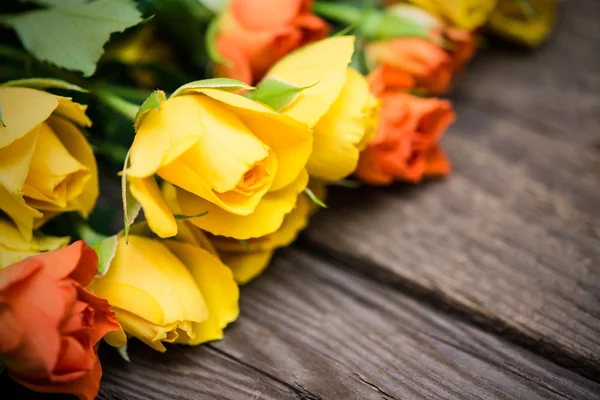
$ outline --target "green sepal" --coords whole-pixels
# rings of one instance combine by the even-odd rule
[[[172,93],[170,97],[174,97],[184,95],[199,89],[216,89],[231,92],[236,92],[242,90],[254,90],[255,88],[243,82],[229,78],[211,78],[213,79],[208,79],[191,82],[179,87],[176,91]]]
[[[128,362],[132,362],[131,361],[128,354],[127,348],[127,344],[125,344],[125,345],[119,348],[117,348],[118,353],[121,357],[123,359]]]
[[[243,247],[246,252],[251,253],[253,251],[250,244],[248,240],[242,239],[244,240],[240,240],[240,245],[241,243]]]
[[[0,103],[0,125],[4,127],[6,127],[6,126],[3,119],[3,113],[2,108]]]
[[[323,208],[327,208],[327,205],[315,195],[312,191],[312,190],[307,187],[307,188],[304,189],[304,191],[314,203]]]
[[[139,128],[143,120],[150,111],[155,110],[159,110],[162,102],[166,101],[166,94],[161,90],[156,90],[149,95],[147,99],[143,102],[136,114],[134,121],[134,126],[136,133]]]
[[[51,89],[58,89],[74,91],[86,93],[89,91],[79,86],[62,80],[50,78],[27,78],[25,79],[20,79],[8,81],[1,84],[0,86],[7,87],[25,87],[29,88],[42,90]]]
[[[115,256],[118,244],[118,235],[113,235],[102,240],[96,243],[91,246],[96,252],[98,257],[98,267],[97,271],[96,276],[104,276],[108,271],[111,262]]]
[[[246,94],[246,97],[264,104],[276,111],[281,111],[295,102],[303,90],[310,88],[319,83],[317,82],[308,86],[300,87],[287,82],[280,78],[275,76],[267,76],[259,85],[257,89]]]
[[[207,211],[194,215],[189,216],[178,214],[174,214],[174,218],[177,220],[186,220],[193,219],[204,216],[208,214],[208,211]]]
[[[121,177],[121,191],[123,208],[124,228],[124,234],[126,242],[128,244],[129,232],[129,227],[133,224],[141,209],[141,205],[131,193],[127,185],[126,171],[129,164],[130,151],[129,149],[125,159]]]

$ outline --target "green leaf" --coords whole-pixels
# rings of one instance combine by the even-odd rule
[[[25,79],[21,79],[13,80],[5,82],[0,86],[17,87],[26,87],[30,88],[43,90],[50,89],[59,89],[68,90],[86,93],[89,91],[76,85],[62,80],[50,78],[27,78]]]
[[[38,4],[43,6],[58,7],[68,7],[70,6],[82,4],[87,2],[89,0],[21,0],[21,2],[30,2]]]
[[[164,92],[160,90],[157,90],[152,93],[148,97],[142,104],[139,109],[135,117],[134,122],[134,126],[136,133],[143,120],[148,113],[153,110],[159,110],[162,102],[166,101],[166,96]]]
[[[179,214],[174,214],[174,218],[177,220],[187,220],[196,218],[204,216],[208,214],[208,211],[206,211],[195,215],[189,216],[187,216]]]
[[[103,52],[103,47],[113,32],[120,32],[142,21],[142,14],[138,11],[134,0],[95,0],[87,3],[69,1],[70,5],[44,9],[35,10],[4,17],[3,22],[14,29],[18,35],[24,47],[37,58],[64,68],[83,72],[84,76],[91,76],[96,68],[96,64]],[[57,4],[62,0],[55,0],[50,3]]]
[[[97,276],[104,276],[108,271],[110,264],[114,257],[116,253],[118,242],[118,237],[115,235],[106,238],[98,242],[91,246],[96,252],[98,256],[98,265]]]
[[[301,91],[315,86],[318,82],[308,86],[302,87],[298,87],[275,76],[270,76],[261,81],[257,89],[247,94],[246,97],[267,105],[276,111],[280,111],[292,104],[297,99],[301,92]]]
[[[74,214],[71,214],[73,222],[74,228],[80,238],[85,241],[87,245],[92,246],[104,240],[107,236],[97,232],[88,225],[86,223],[82,218]]]
[[[0,125],[4,126],[2,127],[6,127],[6,126],[3,120],[3,113],[2,108],[0,103]]]
[[[327,206],[324,202],[317,198],[317,197],[312,191],[312,190],[307,187],[307,188],[304,189],[304,191],[310,198],[314,203],[323,208],[327,208]]]
[[[236,92],[242,90],[254,90],[255,88],[243,82],[229,78],[211,78],[213,79],[208,79],[191,82],[180,87],[176,91],[172,93],[170,97],[174,97],[186,94],[194,91],[197,89],[217,89],[232,92]]]
[[[141,209],[141,205],[133,196],[127,185],[126,171],[129,165],[130,149],[125,158],[121,179],[121,186],[124,223],[124,234],[126,242],[128,244],[129,231],[129,227],[133,224]]]

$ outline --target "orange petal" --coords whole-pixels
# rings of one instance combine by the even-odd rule
[[[98,394],[102,372],[100,361],[96,359],[96,362],[90,371],[77,378],[67,382],[61,382],[57,383],[48,381],[44,382],[40,381],[29,381],[25,378],[15,374],[9,370],[9,374],[15,381],[32,390],[44,393],[60,393],[71,394],[77,397],[81,400],[93,400]]]
[[[300,11],[303,1],[299,0],[233,0],[230,5],[230,9],[236,19],[247,29],[267,29],[283,25],[290,22]]]
[[[251,67],[246,54],[241,46],[240,46],[233,40],[223,36],[222,36],[217,39],[217,47],[220,54],[227,62],[226,64],[216,64],[216,70],[217,76],[235,79],[249,84],[253,84],[253,77]]]

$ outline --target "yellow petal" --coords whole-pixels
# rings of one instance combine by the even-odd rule
[[[188,220],[176,220],[178,230],[176,240],[186,243],[193,244],[201,248],[206,250],[212,254],[218,255],[212,243],[206,236],[202,230],[195,226]],[[163,197],[171,210],[174,214],[183,214],[179,206],[177,198],[177,190],[173,185],[165,184],[162,188]]]
[[[29,171],[29,166],[37,138],[37,133],[42,125],[39,125],[28,134],[16,140],[4,148],[0,148],[0,209],[4,212],[14,221],[22,235],[26,240],[30,240],[32,236],[32,230],[34,226],[34,220],[43,217],[41,213],[26,203],[23,192],[23,187]]]
[[[129,335],[137,338],[155,350],[162,352],[167,351],[162,341],[172,343],[178,339],[177,326],[179,322],[174,322],[169,324],[163,325],[156,324],[142,318],[135,314],[111,305],[122,329]],[[116,337],[106,337],[108,343],[116,347],[122,347],[123,343],[122,337],[120,334]]]
[[[450,20],[458,27],[469,30],[473,30],[478,27],[484,24],[495,7],[498,0],[455,0],[451,1],[445,0],[410,0],[410,2],[419,6],[437,15],[443,16]]]
[[[12,219],[18,228],[21,234],[25,240],[31,240],[32,236],[32,232],[34,225],[34,218],[42,218],[42,213],[27,205],[22,194],[16,194],[8,191],[0,184],[0,203],[2,211]]]
[[[232,269],[235,280],[238,284],[243,285],[247,283],[259,275],[268,265],[273,255],[275,250],[270,250],[268,251],[262,251],[243,253],[222,253],[221,256],[222,260]]]
[[[205,250],[214,255],[218,254],[216,250],[213,245],[203,232],[197,227],[188,221],[177,221],[178,227],[179,229],[177,234],[176,239],[182,242],[195,245]]]
[[[490,29],[499,35],[526,45],[533,47],[539,46],[550,34],[556,17],[556,7],[557,5],[555,0],[531,0],[531,6],[535,11],[533,16],[525,17],[522,10],[513,0],[501,0],[496,8],[490,16],[488,24]]]
[[[65,97],[57,96],[58,106],[55,111],[54,115],[65,118],[75,123],[80,126],[85,127],[90,127],[92,124],[91,120],[86,116],[87,105],[83,105],[75,102],[73,102],[71,98]]]
[[[293,183],[280,190],[267,193],[252,214],[244,216],[229,213],[211,203],[188,192],[178,189],[177,196],[180,208],[185,215],[194,215],[208,210],[208,215],[190,220],[196,226],[215,235],[233,237],[237,239],[246,239],[263,236],[276,231],[281,225],[285,216],[295,207],[298,193],[302,192],[306,186],[308,179],[307,172],[303,172]]]
[[[361,150],[373,135],[377,118],[378,102],[370,92],[365,78],[359,73],[348,67],[346,82],[341,93],[327,113],[315,126],[313,151],[307,165],[307,169],[310,175],[324,180],[333,181],[341,179],[352,173],[356,168]]]
[[[22,260],[27,257],[46,251],[55,250],[68,244],[70,239],[69,237],[56,237],[37,234],[29,241],[25,240],[15,225],[10,221],[0,217],[0,268],[2,268]]]
[[[233,278],[231,270],[222,263],[219,258],[205,250],[189,244],[172,241],[164,242],[170,250],[187,266],[194,277],[206,304],[208,311],[208,319],[202,322],[193,324],[194,338],[187,343],[193,345],[213,340],[221,339],[223,335],[223,330],[228,324],[236,319],[239,313],[238,301],[239,297],[239,289]]]
[[[260,237],[247,240],[247,243],[243,243],[239,240],[220,236],[212,236],[210,240],[220,255],[227,253],[241,253],[246,254],[254,252],[271,250],[291,244],[296,238],[298,233],[307,226],[309,217],[317,208],[316,204],[303,192],[298,195],[296,206],[291,212],[286,215],[280,228],[276,231],[270,234]],[[311,180],[309,186],[315,195],[321,200],[325,200],[325,184],[321,181]]]
[[[155,172],[165,180],[194,194],[216,204],[230,212],[244,215],[252,212],[261,198],[270,188],[277,171],[277,162],[276,157],[269,147],[260,141],[237,116],[220,102],[202,94],[193,94],[170,99],[162,103],[160,110],[151,112],[141,125],[132,148],[132,164],[128,172],[129,176],[140,177],[149,172]],[[184,128],[180,126],[182,120],[191,125]],[[162,143],[165,139],[169,139],[167,143]],[[187,129],[182,134],[181,129]]]
[[[63,210],[67,208],[67,199],[70,197],[68,191],[75,191],[75,195],[80,194],[86,181],[91,177],[87,168],[72,157],[48,124],[44,121],[39,129],[34,151],[29,167],[29,172],[23,190],[26,197],[47,203],[51,206],[56,206],[56,208],[50,207],[49,210]]]
[[[124,330],[119,323],[119,330],[107,333],[103,338],[108,344],[114,347],[121,348],[127,344],[127,338]]]
[[[354,36],[338,36],[318,41],[293,52],[284,57],[272,67],[267,76],[274,76],[301,87],[313,86],[302,91],[296,101],[284,109],[282,113],[313,127],[332,105],[344,86],[346,69],[351,59],[354,49]]]
[[[152,231],[162,238],[174,236],[177,234],[177,226],[176,221],[168,206],[164,200],[154,177],[146,178],[128,178],[129,187],[133,196],[138,200],[142,207],[147,221]]]
[[[41,91],[27,88],[9,87],[0,88],[0,104],[3,114],[3,119],[5,126],[0,126],[0,150],[16,140],[23,137],[29,132],[48,118],[58,105],[58,101],[57,96]]]
[[[76,187],[70,187],[69,190],[71,194],[69,195],[68,208],[78,212],[85,218],[90,214],[94,207],[99,194],[98,171],[94,154],[90,145],[81,131],[73,124],[60,118],[51,117],[48,121],[48,123],[62,143],[72,156],[88,170],[89,178],[84,183],[83,188],[77,196],[71,195],[77,192]]]
[[[190,96],[183,96],[170,99],[161,103],[161,110],[152,110],[145,117],[135,136],[130,155],[131,164],[127,172],[128,176],[140,178],[151,176],[158,170],[163,163],[169,162],[195,145],[205,133],[201,115],[198,111],[198,103]]]
[[[42,129],[42,123],[30,131],[30,133],[16,140],[9,145],[0,149],[0,185],[4,186],[7,191],[13,193],[22,191],[29,171],[29,167],[34,151],[36,142],[38,137],[38,132]]]
[[[277,113],[263,105],[238,95],[219,90],[206,89],[201,92],[221,102],[232,110],[243,123],[251,130],[254,135],[264,143],[275,153],[278,164],[277,172],[271,186],[270,191],[278,190],[293,182],[304,168],[312,149],[312,134],[308,126],[282,114]]]
[[[178,258],[174,256],[162,242],[133,235],[129,239],[129,244],[125,243],[125,237],[119,238],[116,254],[110,265],[108,273],[103,277],[94,279],[90,287],[92,291],[101,297],[106,298],[112,306],[119,308],[157,325],[164,326],[175,322],[186,321],[200,322],[206,319],[208,315],[202,296],[191,274]]]
[[[220,256],[224,263],[232,269],[236,281],[240,284],[245,284],[260,274],[267,266],[276,248],[287,246],[295,240],[299,232],[307,226],[309,217],[316,209],[316,206],[305,193],[299,194],[296,208],[286,216],[281,227],[274,233],[259,238],[249,239],[245,245],[238,240],[218,236],[211,239],[218,251]],[[325,199],[325,186],[322,182],[313,180],[309,185],[317,197],[321,199]]]

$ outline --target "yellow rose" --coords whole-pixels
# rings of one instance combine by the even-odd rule
[[[108,300],[115,312],[121,326],[126,333],[141,340],[155,350],[166,351],[163,342],[196,345],[207,341],[221,339],[226,325],[236,319],[239,311],[238,306],[239,290],[234,280],[230,269],[223,265],[215,255],[196,245],[169,240],[162,241],[131,235],[127,245],[123,236],[119,239],[117,250],[106,275],[94,279],[88,288],[95,294]],[[110,335],[106,338],[109,344],[119,347],[123,345],[118,335]]]
[[[489,28],[500,36],[513,40],[531,47],[539,46],[550,35],[556,16],[556,0],[530,0],[531,10],[531,15],[526,15],[523,8],[519,6],[515,0],[501,0],[489,19]]]
[[[288,246],[296,239],[300,231],[308,225],[309,218],[319,207],[304,193],[299,195],[296,208],[286,216],[282,225],[277,231],[263,237],[251,239],[245,243],[234,239],[217,236],[209,238],[223,262],[232,269],[235,279],[240,284],[245,284],[260,274],[267,266],[277,248]],[[324,182],[312,180],[308,186],[319,199],[324,200],[326,190]]]
[[[70,237],[60,237],[46,236],[35,232],[31,240],[27,241],[22,236],[15,225],[10,221],[0,217],[0,269],[22,260],[27,257],[47,251],[55,250],[65,246],[69,243]]]
[[[410,2],[423,8],[435,14],[439,15],[448,19],[455,25],[460,28],[466,29],[471,31],[485,24],[490,14],[494,9],[498,0],[409,0]]]
[[[26,241],[32,240],[32,232],[57,214],[68,211],[76,211],[86,218],[93,208],[98,194],[98,174],[93,152],[78,126],[90,126],[91,122],[85,114],[85,106],[72,102],[70,98],[57,96],[41,91],[27,88],[9,87],[0,87],[0,104],[3,114],[4,127],[0,125],[0,210],[7,214],[14,222]]]
[[[291,118],[277,113],[265,106],[236,94],[214,89],[195,89],[162,102],[159,109],[150,111],[140,125],[131,148],[131,164],[126,173],[132,193],[142,206],[151,229],[161,237],[174,236],[177,232],[176,220],[167,206],[154,179],[154,173],[176,187],[178,206],[182,214],[190,216],[208,211],[208,215],[192,220],[195,225],[214,234],[244,239],[265,235],[278,229],[285,215],[294,208],[297,195],[306,187],[307,177],[305,166],[312,148],[312,136],[309,127]]]
[[[275,64],[267,74],[265,79],[272,78],[280,79],[300,87],[306,87],[293,102],[280,112],[305,123],[313,129],[313,151],[307,165],[307,169],[310,175],[324,180],[335,181],[350,175],[356,168],[360,152],[368,143],[374,134],[379,104],[376,98],[370,93],[367,81],[361,74],[348,67],[354,48],[354,38],[349,36],[341,36],[322,40],[304,47],[290,54]]]

